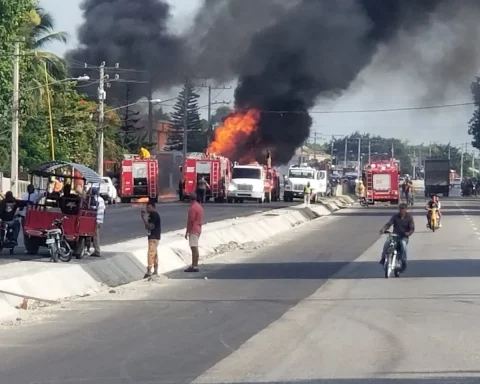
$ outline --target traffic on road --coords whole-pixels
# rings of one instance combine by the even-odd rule
[[[58,382],[81,382],[96,384],[132,382],[185,383],[273,383],[370,382],[374,379],[386,383],[402,377],[422,384],[427,377],[434,382],[468,382],[467,377],[478,377],[475,358],[478,329],[476,319],[480,314],[475,293],[480,287],[477,273],[480,253],[480,200],[458,197],[442,198],[443,228],[434,233],[426,228],[426,200],[419,194],[415,206],[407,209],[415,222],[415,230],[408,245],[408,268],[396,279],[385,279],[383,268],[378,262],[386,238],[378,232],[399,208],[388,204],[348,209],[301,227],[263,247],[234,251],[206,262],[198,275],[186,275],[182,272],[170,272],[167,280],[145,281],[100,295],[75,301],[39,315],[37,321],[25,327],[0,329],[0,348],[4,351],[0,364],[2,379],[11,384]],[[459,334],[464,342],[458,344]]]

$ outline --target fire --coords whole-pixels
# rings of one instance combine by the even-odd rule
[[[256,130],[260,117],[260,112],[256,109],[250,109],[245,112],[236,111],[226,118],[222,126],[218,127],[215,132],[215,139],[210,145],[208,149],[208,153],[214,153],[221,156],[232,157],[244,145],[247,140]],[[252,154],[246,153],[241,155],[241,159],[234,159],[242,161],[251,160]]]

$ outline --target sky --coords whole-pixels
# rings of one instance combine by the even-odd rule
[[[357,131],[389,137],[395,137],[407,140],[415,144],[434,142],[451,142],[452,145],[459,146],[471,140],[467,132],[469,121],[473,113],[473,105],[436,109],[426,109],[403,111],[353,113],[348,111],[408,108],[413,107],[429,107],[439,105],[471,102],[469,86],[477,72],[466,73],[461,82],[452,86],[439,84],[436,92],[430,92],[423,83],[422,75],[415,72],[415,57],[424,53],[425,47],[413,44],[410,54],[415,56],[407,61],[398,61],[398,69],[392,70],[391,65],[385,70],[384,63],[389,60],[389,52],[380,52],[369,67],[362,72],[348,90],[334,100],[319,99],[312,111],[314,120],[312,131],[312,140],[316,133],[317,142],[329,141],[333,135],[339,136]],[[70,38],[67,45],[55,44],[47,48],[61,55],[68,49],[76,46],[76,30],[82,21],[82,14],[79,8],[80,0],[40,0],[41,5],[55,17],[57,30],[69,32]],[[179,30],[187,27],[201,0],[170,0],[173,15],[172,28]],[[437,60],[442,60],[442,55],[453,55],[449,45],[445,45],[444,39],[436,39],[427,45]],[[212,94],[214,101],[233,101],[233,90],[222,90]],[[206,90],[200,89],[201,98],[200,105],[206,104]],[[172,90],[169,94],[161,93],[156,97],[167,98],[172,97],[176,90]],[[480,47],[476,62],[480,68]],[[234,87],[235,83],[225,85]],[[99,63],[88,63],[95,65]]]

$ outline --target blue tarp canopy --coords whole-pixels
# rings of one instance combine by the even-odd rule
[[[38,175],[47,177],[49,176],[56,175],[54,171],[58,169],[67,167],[72,168],[80,173],[87,183],[103,183],[104,181],[102,177],[96,172],[84,165],[79,164],[65,161],[51,161],[42,164],[31,170],[30,173],[34,175]],[[62,175],[57,175],[67,178],[76,178],[72,176]]]

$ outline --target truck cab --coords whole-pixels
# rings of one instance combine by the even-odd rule
[[[255,201],[262,203],[265,201],[265,181],[267,177],[264,167],[258,164],[252,164],[250,165],[234,165],[232,172],[231,181],[228,187],[227,200],[229,203],[236,202],[242,202],[246,200]]]
[[[285,183],[284,196],[284,202],[293,202],[295,198],[304,198],[304,189],[308,183],[310,183],[312,200],[312,204],[316,202],[319,196],[326,194],[327,190],[327,170],[318,170],[305,164],[298,166],[296,165],[289,168],[287,179]]]

